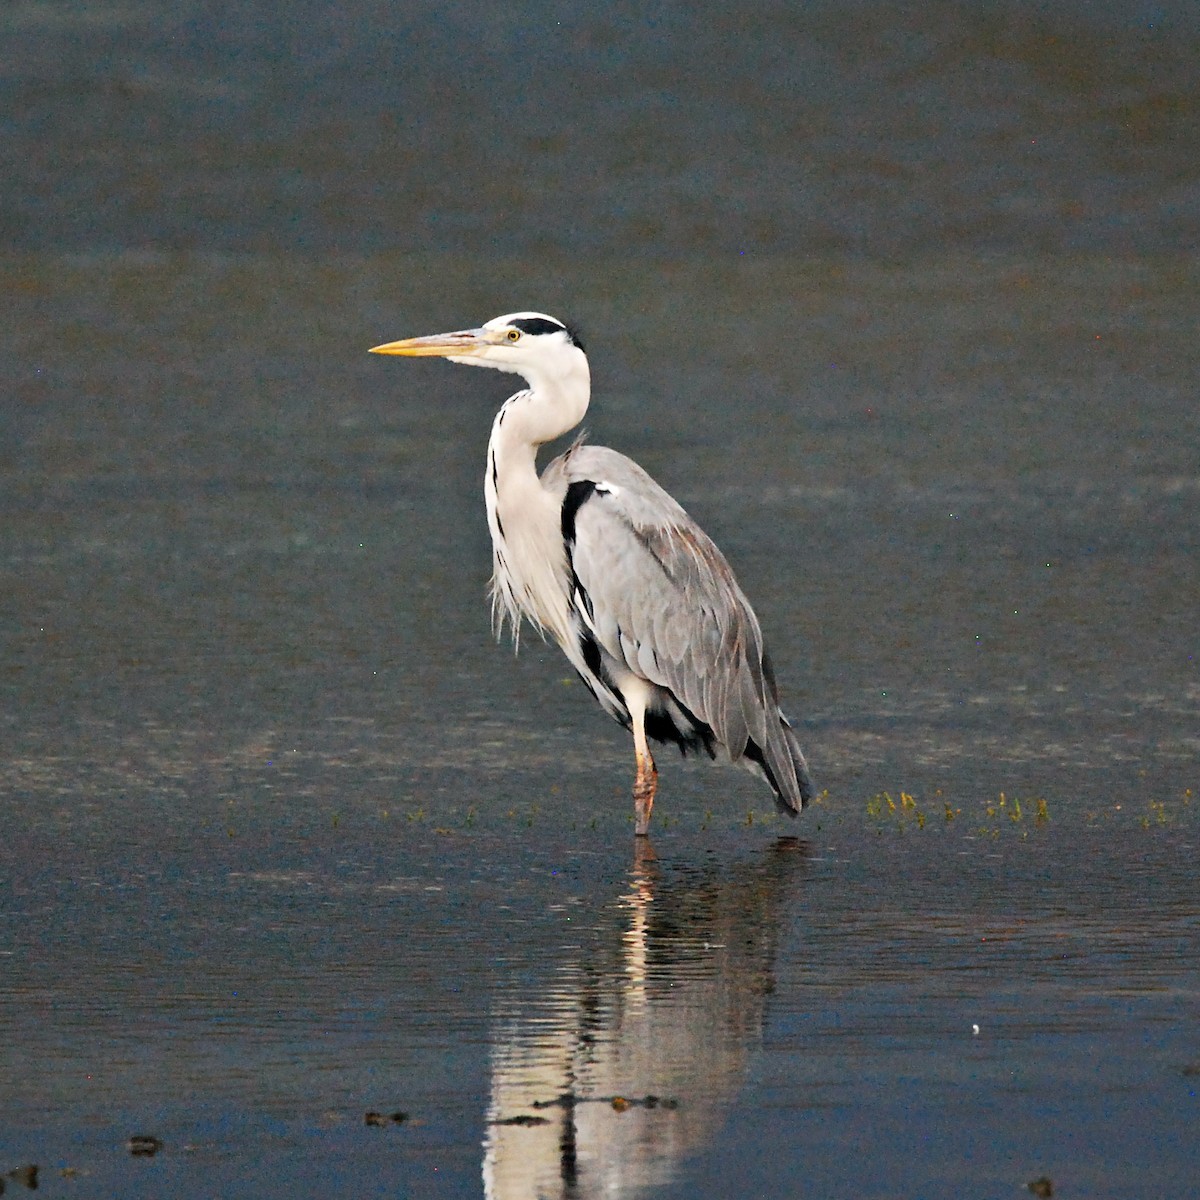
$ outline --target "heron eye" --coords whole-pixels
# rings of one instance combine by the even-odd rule
[[[519,340],[521,336],[521,332],[516,329],[510,329],[507,333],[507,339],[511,342],[515,342]]]

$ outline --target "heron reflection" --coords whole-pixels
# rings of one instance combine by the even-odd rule
[[[739,1090],[748,1057],[760,1043],[780,932],[798,894],[808,850],[805,842],[786,837],[738,868],[660,865],[647,845],[638,849],[627,889],[615,904],[613,927],[575,961],[559,965],[531,1001],[497,1017],[483,1174],[488,1200],[621,1195],[670,1182],[682,1162],[709,1143],[723,1122],[725,1108]]]

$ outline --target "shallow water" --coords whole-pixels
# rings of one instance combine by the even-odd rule
[[[1151,826],[1107,816],[1090,825],[951,821],[812,814],[803,841],[758,828],[669,829],[653,839],[658,858],[636,862],[616,820],[596,830],[500,817],[488,827],[430,829],[426,821],[346,819],[301,833],[295,810],[268,830],[199,830],[188,849],[147,839],[99,853],[74,831],[50,846],[21,843],[4,996],[8,1161],[38,1160],[51,1195],[82,1188],[126,1194],[479,1194],[481,1177],[488,1195],[741,1194],[804,1184],[820,1194],[1004,1194],[1046,1172],[1070,1195],[1187,1194],[1195,1177],[1195,822]],[[124,1139],[148,1131],[165,1142],[154,1160],[130,1159]],[[366,1111],[407,1114],[401,1124],[366,1126]]]
[[[47,1196],[1012,1195],[1044,1175],[1061,1196],[1193,1195],[1200,1068],[1200,811],[1198,269],[1183,234],[1195,224],[1191,27],[1168,7],[1137,28],[1092,6],[1016,19],[943,4],[928,17],[876,5],[851,35],[834,17],[786,17],[813,90],[783,112],[766,89],[778,25],[743,27],[740,54],[722,57],[724,15],[696,27],[664,8],[658,38],[628,49],[619,15],[593,17],[566,71],[526,27],[464,44],[456,8],[402,73],[385,70],[413,30],[362,37],[355,8],[297,23],[281,56],[276,22],[195,5],[174,17],[25,4],[4,15],[14,129],[1,191],[12,236],[0,261],[5,397],[0,409],[0,1176],[34,1162]],[[527,638],[519,658],[490,639],[480,478],[490,416],[509,389],[501,376],[367,356],[380,340],[460,326],[527,304],[580,319],[593,365],[592,438],[632,454],[678,496],[724,548],[756,606],[823,799],[795,823],[779,817],[751,776],[663,756],[652,848],[633,847],[628,737],[599,714],[556,652]],[[356,160],[390,103],[442,157]],[[483,111],[447,79],[498,85],[522,40],[536,63],[525,94]],[[1060,151],[1023,176],[1009,153],[1052,113]],[[769,112],[791,120],[797,161],[771,173]],[[555,111],[576,117],[569,141],[536,142]],[[881,44],[896,46],[898,74],[868,73]],[[604,96],[617,133],[578,116]],[[132,1135],[160,1138],[156,1155],[131,1155]],[[417,111],[394,88],[447,99]],[[136,202],[118,203],[142,155]],[[494,168],[532,153],[525,175]]]
[[[923,386],[898,366],[897,397],[817,382],[775,359],[744,410],[711,403],[701,429],[681,406],[738,384],[730,363],[684,357],[682,401],[643,345],[652,318],[598,346],[596,432],[648,461],[724,544],[761,612],[789,704],[827,796],[796,824],[777,817],[750,776],[664,758],[654,854],[636,861],[630,833],[629,751],[550,649],[528,642],[519,659],[491,643],[483,594],[488,556],[477,488],[490,407],[505,390],[473,372],[382,369],[357,351],[393,331],[367,312],[398,263],[289,266],[288,295],[322,298],[324,321],[263,301],[278,262],[123,258],[7,264],[28,355],[5,478],[4,966],[0,994],[6,1098],[0,1164],[38,1163],[47,1193],[656,1195],[1009,1193],[1045,1173],[1065,1195],[1188,1195],[1194,1176],[1200,911],[1195,898],[1197,479],[1186,470],[1193,410],[1173,377],[1148,385],[1185,280],[1176,265],[1134,272],[1159,283],[1121,349],[1127,371],[979,342],[1012,266],[954,261],[842,277],[802,304],[851,307],[902,290],[913,329],[953,325],[943,387]],[[162,361],[163,333],[141,315],[185,291],[195,315],[225,296],[215,363],[191,333]],[[888,317],[826,350],[868,374],[890,369]],[[1071,261],[1064,272],[1096,308],[1129,281],[1108,262]],[[758,287],[785,296],[783,267],[758,269],[736,302],[753,311]],[[638,377],[661,394],[662,422],[629,420]],[[610,267],[613,290],[645,295],[654,273]],[[963,359],[979,353],[1010,386],[981,383]],[[158,1155],[134,1159],[124,1145],[134,1133],[162,1139]],[[756,432],[774,424],[794,450],[771,455]],[[678,274],[693,297],[712,284],[700,270]],[[367,1111],[408,1114],[404,1122],[367,1126]],[[77,314],[94,305],[106,314],[100,332]]]

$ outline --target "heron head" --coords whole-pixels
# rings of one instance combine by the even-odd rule
[[[577,368],[584,355],[579,336],[565,323],[546,314],[528,311],[509,314],[492,319],[479,328],[406,339],[373,347],[370,352],[406,356],[436,356],[471,365],[483,366],[527,376],[562,373]]]

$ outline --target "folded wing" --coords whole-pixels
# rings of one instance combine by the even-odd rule
[[[669,712],[672,699],[710,728],[715,739],[734,761],[758,768],[772,785],[783,807],[796,812],[812,795],[803,754],[778,706],[777,689],[757,618],[721,552],[684,510],[636,464],[616,452],[599,447],[577,446],[547,469],[561,472],[564,484],[563,524],[581,638],[591,637],[610,663],[628,670],[662,689],[664,709]]]

